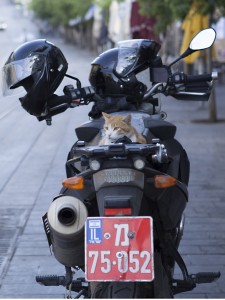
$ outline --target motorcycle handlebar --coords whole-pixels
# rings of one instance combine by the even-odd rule
[[[48,106],[50,110],[51,111],[55,110],[58,108],[63,106],[69,108],[67,107],[72,107],[77,106],[83,104],[88,104],[91,100],[95,93],[93,87],[90,86],[77,89],[75,88],[71,85],[68,85],[63,88],[64,95],[60,96],[53,94],[49,100],[48,101]]]
[[[63,104],[69,104],[71,102],[71,98],[68,95],[58,96],[54,94],[48,101],[48,105],[50,109],[54,109],[53,108]]]
[[[73,85],[68,85],[63,88],[64,95],[59,96],[55,94],[54,94],[49,98],[47,103],[48,107],[48,109],[46,113],[36,118],[40,121],[46,120],[47,124],[47,125],[51,125],[51,120],[52,116],[62,113],[70,107],[75,107],[81,105],[85,105],[89,104],[90,101],[94,101],[92,99],[95,93],[93,87],[90,86],[82,88],[74,88]]]
[[[48,104],[51,111],[57,110],[59,106],[61,108],[62,106],[66,108],[70,107],[74,107],[80,105],[86,105],[93,101],[94,101],[95,91],[93,87],[89,86],[81,88],[74,88],[73,85],[66,85],[63,90],[64,94],[63,96],[59,96],[53,95],[50,99]],[[191,75],[187,75],[182,72],[172,74],[172,84],[183,84],[187,83],[196,82],[211,81],[218,78],[217,72],[212,72],[211,74]],[[153,93],[163,83],[159,83],[154,85],[144,97],[144,99],[147,99],[149,95]]]
[[[197,82],[210,81],[214,80],[218,78],[218,74],[217,72],[213,72],[209,74],[191,75],[187,75],[182,72],[180,73],[175,73],[173,74],[173,78],[172,80],[174,84],[188,83]]]
[[[80,104],[88,104],[92,98],[94,96],[95,92],[92,86],[89,86],[81,88],[74,88],[73,85],[68,85],[64,87],[63,91],[66,96],[70,98],[70,103],[73,104],[79,105]]]
[[[72,85],[66,85],[63,90],[64,95],[60,96],[53,94],[48,101],[48,110],[47,114],[39,117],[38,118],[39,121],[44,120],[51,119],[51,117],[55,115],[63,112],[69,108],[72,108],[81,105],[86,105],[92,102],[96,102],[98,96],[95,92],[94,88],[91,86],[76,88]],[[168,80],[169,86],[173,86],[177,84],[185,84],[197,82],[204,82],[211,81],[218,77],[217,72],[212,72],[211,74],[193,75],[187,75],[182,72],[172,74]],[[160,92],[163,93],[172,94],[167,92],[170,90],[164,90],[163,86],[163,82],[158,82],[152,86],[148,92],[143,96],[143,101],[147,101],[150,96],[154,93]],[[175,92],[175,98],[182,98],[183,94]],[[158,70],[154,76],[155,79],[160,79],[162,76],[155,76],[161,74]],[[99,103],[102,101],[97,101]],[[162,68],[163,70],[166,68]]]

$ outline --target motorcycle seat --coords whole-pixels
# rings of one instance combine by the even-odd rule
[[[78,140],[81,140],[87,142],[87,143],[91,141],[100,131],[103,128],[104,120],[103,118],[99,118],[101,119],[97,119],[90,121],[89,121],[83,124],[79,127],[75,129],[75,130]]]
[[[150,117],[151,118],[145,118],[144,121],[143,119],[145,128],[148,128],[154,137],[158,138],[161,140],[168,140],[174,138],[176,131],[176,126],[169,122],[162,120],[155,120]]]

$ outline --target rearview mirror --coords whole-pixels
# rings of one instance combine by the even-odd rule
[[[201,31],[196,35],[195,36],[190,43],[189,47],[192,51],[196,51],[206,49],[210,47],[211,47],[214,42],[216,37],[216,33],[214,29],[213,28],[209,28]]]
[[[168,66],[170,67],[174,64],[181,59],[186,57],[196,51],[203,50],[208,48],[212,46],[214,42],[216,37],[216,33],[214,29],[212,28],[209,28],[205,29],[196,34],[191,41],[188,48],[174,61]]]

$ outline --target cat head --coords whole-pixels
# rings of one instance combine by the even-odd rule
[[[113,143],[117,141],[119,139],[124,137],[125,136],[129,137],[130,136],[131,126],[131,116],[130,114],[126,116],[112,116],[106,113],[102,112],[103,118],[104,116],[105,122],[104,127],[105,137]]]

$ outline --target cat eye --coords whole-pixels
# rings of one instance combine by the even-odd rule
[[[106,126],[103,128],[106,130],[108,130],[108,127]]]
[[[120,127],[116,127],[112,130],[118,130],[119,128]]]

